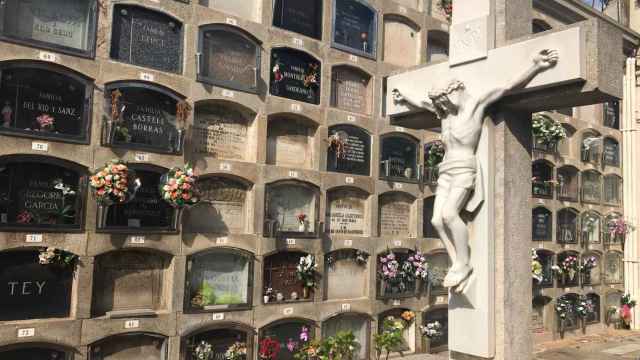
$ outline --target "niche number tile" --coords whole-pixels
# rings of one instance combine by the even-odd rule
[[[290,109],[292,110],[290,111],[297,112],[301,112],[302,110],[302,106],[299,104],[291,104]]]
[[[407,14],[407,9],[405,7],[401,6],[397,9],[399,9],[399,13],[402,14]]]
[[[49,144],[48,143],[40,142],[32,142],[32,150],[36,151],[47,152],[48,152],[49,146]]]
[[[155,77],[154,75],[149,73],[141,72],[139,75],[139,77],[141,80],[148,81],[152,82],[155,81]]]
[[[219,321],[224,320],[225,316],[225,314],[223,313],[215,313],[213,314],[212,315],[212,320],[217,321]]]
[[[398,132],[405,132],[405,128],[403,127],[396,126],[395,129]]]
[[[134,157],[136,162],[148,162],[149,160],[149,154],[147,153],[136,153]]]
[[[289,171],[289,177],[296,178],[298,178],[299,175],[297,171]]]
[[[292,246],[296,245],[296,239],[292,238],[287,238],[286,241],[287,245]]]
[[[347,312],[351,310],[351,305],[348,303],[345,303],[341,304],[341,310],[345,312]]]
[[[48,52],[40,51],[39,54],[39,59],[43,61],[53,62],[57,62],[58,61],[58,57],[56,54]]]
[[[353,244],[353,240],[347,239],[349,240],[344,240],[344,246],[347,247],[351,247]]]
[[[437,296],[436,299],[436,303],[441,304],[446,303],[446,297],[444,296]]]
[[[284,308],[283,311],[283,315],[292,315],[294,311],[295,310],[291,307],[287,307],[289,308]]]
[[[25,240],[26,243],[42,243],[43,241],[43,235],[41,234],[27,234]]]
[[[233,91],[228,90],[224,89],[226,90],[222,90],[222,96],[224,97],[233,98],[235,94],[234,93]]]
[[[228,237],[221,237],[216,239],[216,244],[223,245],[223,244],[227,244],[228,240]]]
[[[130,241],[130,243],[135,244],[144,244],[145,242],[145,236],[131,236]]]
[[[130,329],[139,328],[140,324],[139,320],[127,320],[126,322],[125,320],[124,327],[126,329]]]
[[[300,47],[304,46],[304,41],[302,39],[298,38],[293,38],[292,40],[293,44]]]
[[[347,117],[347,121],[351,122],[355,122],[356,121],[356,117],[352,115],[348,115]]]
[[[354,178],[352,177],[346,177],[345,179],[345,183],[350,184],[354,184]]]
[[[223,171],[231,171],[232,169],[232,167],[230,163],[221,163],[220,166],[220,170]]]
[[[226,19],[226,23],[232,25],[237,25],[237,20],[234,18],[227,17]]]
[[[356,63],[358,62],[358,57],[354,55],[349,55],[349,60],[353,62],[357,62]]]
[[[35,336],[35,328],[25,328],[21,329],[18,329],[17,332],[17,337],[20,338],[31,337]]]
[[[401,189],[403,188],[403,184],[401,183],[394,183],[393,186],[394,189]]]
[[[400,240],[395,240],[393,243],[394,246],[397,247],[401,247],[402,245],[402,241]]]

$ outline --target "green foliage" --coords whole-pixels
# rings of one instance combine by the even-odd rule
[[[533,115],[532,128],[533,135],[537,141],[539,141],[544,144],[550,144],[555,143],[567,137],[567,135],[565,130],[560,123],[549,116],[544,114],[537,114]]]
[[[224,293],[215,298],[215,304],[239,304],[243,303],[243,302],[242,298],[238,295],[231,293]]]
[[[401,322],[397,321],[391,317],[384,320],[383,325],[383,331],[379,334],[374,335],[374,341],[376,353],[376,359],[380,359],[383,353],[385,354],[385,359],[387,359],[392,352],[397,352],[401,355],[403,354],[396,349],[402,344],[403,340],[402,332],[404,328]]]
[[[313,340],[303,345],[294,355],[294,359],[299,360],[353,360],[358,344],[352,331],[345,331],[343,332],[339,332],[334,336],[329,337],[323,340]]]

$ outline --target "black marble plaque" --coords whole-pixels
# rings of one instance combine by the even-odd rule
[[[344,150],[340,151],[334,146],[328,146],[327,163],[327,170],[330,171],[368,176],[370,171],[370,147],[371,137],[367,132],[357,127],[349,125],[337,125],[330,128],[328,137],[337,136],[344,145]]]
[[[182,24],[177,20],[167,15],[137,6],[121,5],[114,6],[111,54],[111,58],[132,64],[169,72],[180,73],[182,69],[183,38]]]
[[[618,143],[612,139],[608,138],[605,138],[604,143],[603,157],[603,161],[605,165],[616,166],[620,166],[620,148]]]
[[[320,98],[321,66],[319,62],[312,56],[304,52],[286,48],[272,49],[271,60],[270,93],[273,95],[301,101],[313,104],[319,104]]]
[[[620,112],[619,107],[619,101],[614,101],[603,104],[603,122],[605,126],[616,129],[619,129],[619,123],[620,125],[619,116]]]
[[[201,58],[199,80],[242,91],[257,92],[257,80],[260,73],[260,49],[257,43],[238,31],[216,26],[201,29]]]
[[[532,220],[533,240],[551,240],[551,234],[552,230],[551,225],[551,216],[550,212],[543,208],[533,209]]]
[[[34,44],[82,54],[87,54],[93,52],[96,14],[97,8],[95,0],[6,0],[0,7],[0,16],[4,21],[2,28],[2,35],[9,38]]]
[[[116,228],[120,227],[131,228],[152,228],[169,229],[172,224],[171,220],[173,212],[172,207],[161,198],[158,188],[159,180],[162,174],[152,171],[140,170],[136,170],[136,175],[140,180],[142,185],[138,190],[134,199],[126,204],[120,205],[113,205],[109,207],[106,223],[106,228]]]
[[[38,251],[22,251],[20,252],[6,252],[0,255],[0,320],[4,321],[43,318],[56,318],[69,316],[73,275],[73,271],[53,265],[39,265]]]
[[[335,47],[361,55],[369,57],[375,57],[376,51],[377,15],[375,10],[365,3],[358,0],[334,0],[333,43]]]
[[[390,136],[382,139],[382,147],[381,160],[380,177],[387,178],[395,178],[405,180],[415,180],[417,177],[417,142],[404,137],[396,136]]]
[[[119,100],[119,107],[122,111],[121,116],[122,123],[114,132],[111,142],[114,146],[168,153],[181,153],[181,132],[177,129],[176,118],[176,109],[178,100],[164,91],[157,91],[154,87],[135,83],[131,84],[108,87],[106,104],[110,109],[111,99],[110,93],[116,89],[123,93]]]
[[[322,0],[275,0],[273,25],[291,31],[310,37],[317,39],[321,39],[322,25]]]
[[[85,113],[89,107],[85,101],[86,97],[87,84],[76,78],[38,67],[10,67],[2,70],[0,89],[0,130],[23,133],[43,137],[64,137],[81,140],[86,138],[87,130]]]

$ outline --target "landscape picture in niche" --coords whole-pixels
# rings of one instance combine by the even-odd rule
[[[62,137],[81,140],[86,138],[87,131],[85,111],[87,104],[86,84],[74,78],[55,72],[35,67],[23,67],[17,66],[2,69],[1,73],[0,96],[0,130],[16,132],[41,137]]]
[[[377,17],[375,10],[366,5],[358,0],[334,0],[333,43],[335,47],[364,56],[375,58],[376,50]]]
[[[327,170],[330,171],[368,176],[370,172],[370,153],[371,137],[367,132],[354,126],[346,125],[337,125],[330,128],[329,133],[329,143],[327,161]]]
[[[189,302],[190,307],[204,310],[231,307],[250,303],[248,291],[249,285],[250,262],[248,257],[228,252],[213,252],[193,256],[190,268],[189,283]]]
[[[331,192],[329,195],[328,217],[327,222],[329,225],[329,231],[331,235],[348,235],[361,236],[365,235],[365,211],[367,195],[364,192],[352,189],[342,189]]]
[[[2,35],[13,39],[46,44],[83,53],[92,52],[96,21],[96,0],[6,0],[0,7],[0,16],[3,20]]]
[[[209,155],[218,159],[235,160],[241,161],[246,160],[247,154],[247,138],[249,121],[255,117],[255,113],[249,114],[226,105],[218,104],[208,104],[204,105],[196,106],[193,131],[194,135],[194,140],[193,144],[197,153]]]
[[[128,148],[136,148],[165,153],[181,153],[182,147],[183,130],[178,127],[176,115],[178,100],[164,91],[158,91],[153,87],[146,85],[133,83],[120,86],[109,86],[105,100],[107,110],[111,114],[112,96],[113,91],[119,91],[121,95],[118,99],[117,107],[120,112],[119,121],[108,135],[110,137],[109,142],[113,145]]]
[[[15,252],[11,251],[0,254],[0,306],[0,321],[23,320],[41,318],[57,318],[69,316],[73,275],[72,267],[63,268],[52,264],[46,265],[39,264],[38,251],[23,251]]]
[[[75,229],[80,227],[80,221],[82,213],[82,200],[80,188],[80,177],[76,172],[54,165],[42,163],[19,162],[0,166],[0,227],[6,226],[23,227],[68,228]]]
[[[284,29],[317,39],[321,39],[322,25],[322,0],[276,0],[274,8],[274,18],[273,25]]]
[[[250,39],[245,35],[234,29],[217,26],[201,29],[201,46],[202,59],[200,65],[199,80],[221,86],[244,91],[257,92],[257,83],[260,72],[260,49],[255,41]]]
[[[271,59],[270,92],[272,95],[282,97],[314,104],[319,104],[320,99],[321,67],[320,63],[312,56],[303,52],[291,49],[283,48],[272,50]]]
[[[174,18],[164,14],[137,6],[121,5],[114,5],[113,26],[111,53],[111,58],[132,64],[169,72],[180,73],[182,68],[182,24]]]

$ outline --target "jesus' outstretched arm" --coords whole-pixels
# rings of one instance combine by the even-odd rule
[[[410,105],[414,107],[425,109],[428,111],[435,113],[435,108],[429,98],[425,98],[424,100],[418,100],[410,98],[403,94],[397,89],[393,89],[391,93],[393,97],[394,102],[398,103],[405,102]]]

